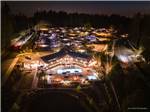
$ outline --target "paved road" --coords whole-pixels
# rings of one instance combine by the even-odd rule
[[[37,72],[37,68],[32,72],[33,76],[33,79],[31,89],[36,89],[37,87],[38,81]]]
[[[19,58],[20,57],[18,57],[14,58],[14,59],[7,70],[3,78],[2,83],[2,87],[4,85],[10,75],[13,70],[13,69],[17,62]]]

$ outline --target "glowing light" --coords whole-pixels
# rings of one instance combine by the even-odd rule
[[[118,58],[119,60],[125,63],[128,63],[129,61],[128,57],[123,55],[119,55]]]
[[[42,44],[44,45],[39,45],[39,47],[48,47],[50,45],[46,45]]]
[[[93,61],[87,66],[93,66],[97,64],[97,61]]]
[[[107,38],[96,38],[100,41],[109,41],[111,39]]]
[[[96,77],[97,76],[91,75],[86,77],[90,80],[96,80],[98,78]]]
[[[62,79],[57,77],[58,78],[55,78],[56,83],[57,82],[61,82]]]
[[[77,68],[73,69],[74,68],[70,69],[72,68],[68,69],[58,69],[57,72],[58,74],[69,73],[81,73],[82,71],[82,70]]]
[[[97,36],[108,37],[112,36],[111,33],[107,33],[101,32],[98,33],[97,31],[96,34]]]
[[[69,86],[71,82],[71,81],[62,81],[60,82],[64,84],[62,85]]]
[[[40,28],[41,31],[48,31],[48,28]]]
[[[118,58],[119,60],[125,63],[132,62],[137,62],[144,61],[144,59],[142,55],[141,54],[143,51],[143,49],[141,48],[137,50],[135,49],[134,51],[130,49],[126,48],[118,48],[118,50],[116,50],[115,54]]]

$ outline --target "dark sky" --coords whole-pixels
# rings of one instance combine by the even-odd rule
[[[145,14],[149,13],[150,15],[150,1],[142,2],[144,1],[136,1],[138,2],[132,1],[134,2],[128,1],[115,1],[117,2],[111,1],[107,2],[97,1],[83,1],[85,2],[77,1],[73,1],[75,2],[69,1],[63,1],[59,2],[45,1],[39,2],[41,1],[14,1],[12,2],[8,2],[8,4],[10,7],[13,13],[15,13],[15,14],[20,12],[23,13],[28,16],[32,16],[37,10],[44,10],[49,11],[47,10],[61,11],[65,11],[69,13],[76,12],[81,13],[98,14],[107,14],[109,15],[113,13],[114,14],[118,14],[126,16],[131,16],[138,12],[141,12],[142,14],[147,13]]]

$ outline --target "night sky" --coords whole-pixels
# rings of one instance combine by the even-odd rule
[[[144,1],[137,1],[139,2],[132,1],[134,2],[128,1],[115,1],[117,2],[112,1],[106,2],[98,1],[92,2],[94,1],[83,1],[85,2],[77,1],[73,1],[75,2],[69,1],[63,1],[59,2],[45,1],[39,2],[41,1],[14,1],[12,2],[7,2],[11,9],[12,13],[16,14],[20,12],[28,16],[33,16],[34,12],[43,10],[50,11],[48,10],[60,11],[64,11],[69,13],[73,13],[75,12],[80,13],[97,14],[108,14],[106,15],[115,14],[119,14],[125,16],[131,16],[138,12],[142,13],[143,14],[150,14],[150,1],[142,2]]]

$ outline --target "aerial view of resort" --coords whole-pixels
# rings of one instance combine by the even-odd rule
[[[76,1],[1,1],[1,111],[4,112],[138,112],[150,112],[150,1]]]

